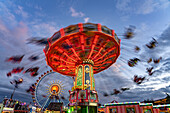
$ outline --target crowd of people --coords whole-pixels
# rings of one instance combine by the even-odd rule
[[[30,111],[31,113],[32,108],[31,101],[30,104],[26,104],[26,102],[23,102],[16,100],[5,98],[4,98],[3,102],[3,106],[6,107],[10,108],[14,108],[14,110],[19,110]]]

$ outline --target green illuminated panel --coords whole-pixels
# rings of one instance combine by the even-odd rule
[[[93,74],[93,67],[91,67],[91,71],[92,83],[92,87],[95,88],[95,82]]]
[[[82,79],[83,73],[82,66],[79,66],[78,68],[77,81],[77,86],[81,86],[82,84]]]

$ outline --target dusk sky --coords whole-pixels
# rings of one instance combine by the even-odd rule
[[[170,20],[170,0],[49,0],[0,0],[0,53],[1,51],[0,60],[0,102],[3,100],[4,96],[10,97],[12,93],[14,86],[10,84],[10,81],[20,78],[24,79],[23,83],[19,85],[19,87],[16,91],[13,98],[23,101],[29,102],[32,100],[31,95],[25,91],[30,85],[36,81],[39,76],[51,68],[46,65],[45,56],[42,49],[45,47],[32,44],[28,44],[28,39],[32,37],[46,38],[50,37],[61,28],[67,27],[67,26],[80,23],[100,23],[111,29],[114,29],[121,41],[121,53],[117,61],[109,68],[95,75],[95,81],[96,87],[99,97],[99,102],[103,104],[115,100],[119,102],[132,101],[142,101],[146,99],[152,99],[156,100],[166,97],[166,93],[170,94]],[[14,68],[19,66],[24,66],[26,69],[32,66],[40,66],[39,75],[35,77],[32,77],[27,74],[20,73],[18,74],[13,74],[10,78],[5,75]],[[65,84],[65,91],[63,94],[68,100],[69,91],[73,85],[72,78],[56,73],[58,80]],[[131,25],[136,27],[134,32],[135,36],[131,39],[127,39],[122,35],[125,33],[125,29]],[[8,58],[16,55],[25,55],[20,64],[15,64],[4,61]],[[104,93],[111,94],[114,88],[120,90],[123,86],[131,89],[130,90],[125,91],[120,94],[116,95],[103,96]],[[141,60],[135,67],[129,67],[127,63],[129,59],[134,58],[135,56]],[[132,81],[135,74],[146,78],[140,85],[138,85]],[[147,44],[152,40],[152,36],[157,40],[158,44],[154,49],[150,49],[145,46]],[[157,59],[162,57],[161,63],[155,64],[152,62],[148,64],[147,61],[150,58]],[[40,59],[31,63],[28,58],[32,55],[39,55]],[[150,67],[154,67],[154,74],[150,77],[145,70]],[[135,46],[139,46],[141,50],[139,52],[135,52]],[[42,91],[46,89],[42,87]]]

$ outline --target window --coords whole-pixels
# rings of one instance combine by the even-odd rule
[[[90,95],[90,99],[95,100],[96,100],[96,94],[91,92]]]
[[[135,108],[126,108],[126,113],[135,113]]]
[[[109,108],[109,113],[117,113],[117,109],[115,108],[111,108],[110,110]]]
[[[79,90],[78,99],[86,99],[86,90],[81,90],[80,92]]]
[[[152,110],[150,109],[144,109],[144,113],[152,113]]]
[[[73,100],[77,97],[76,96],[74,91],[72,95],[71,93],[71,100]]]

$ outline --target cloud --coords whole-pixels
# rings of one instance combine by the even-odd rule
[[[157,47],[156,47],[153,49],[152,50],[145,47],[145,52],[147,52],[142,54],[150,53],[148,55],[155,58],[159,58],[161,56],[165,56],[162,58],[167,60],[165,61],[169,60],[169,56],[168,53],[170,53],[169,49],[170,50],[169,42],[170,44],[170,37],[169,39],[170,33],[170,25],[157,39],[158,44]]]
[[[155,90],[160,90],[158,89],[164,88],[169,85],[170,85],[169,79],[170,73],[170,60],[169,56],[170,52],[170,45],[169,47],[170,40],[169,35],[170,37],[170,26],[157,38],[158,46],[153,49],[152,50],[147,48],[146,46],[144,50],[140,55],[141,56],[147,56],[147,58],[152,58],[156,59],[157,58],[162,57],[162,59],[159,64],[157,64],[151,63],[151,64],[147,66],[150,67],[154,67],[154,69],[155,73],[150,77],[149,81],[144,84],[146,88],[147,87],[151,87]],[[159,87],[158,85],[157,83],[159,83]]]
[[[136,30],[135,28],[135,38],[139,40],[142,40],[140,39],[144,37],[148,37],[148,38],[141,41],[140,42],[145,42],[145,45],[148,41],[149,43],[149,40],[151,40],[151,38],[155,33],[155,31],[153,35],[152,29],[151,31],[150,29],[150,26],[146,23],[143,22],[138,25],[140,26],[137,26]],[[150,39],[148,39],[149,37]],[[142,43],[142,44],[143,44],[144,43]]]
[[[125,21],[129,20],[130,16],[128,15],[124,15],[126,16],[122,16],[119,18],[123,21]]]
[[[43,8],[37,5],[35,6],[34,7],[34,8],[40,10],[41,12],[42,9]]]
[[[130,87],[130,89],[133,85],[133,83],[130,79],[130,77],[125,76],[121,73],[123,72],[114,71],[115,67],[115,64],[112,65],[114,66],[112,66],[106,70],[103,71],[98,74],[97,74],[93,77],[95,77],[96,90],[98,93],[99,97],[99,101],[102,105],[103,104],[110,102],[114,100],[120,101],[119,95],[116,96],[116,95],[111,96],[110,94],[113,93],[113,89],[115,89],[119,90],[123,87]],[[102,94],[106,93],[110,95],[106,97]]]
[[[81,12],[77,12],[74,8],[70,7],[71,15],[73,17],[81,17],[85,16],[85,14]]]
[[[84,18],[84,22],[87,23],[88,22],[90,18],[89,17],[85,17],[87,18]]]
[[[85,15],[85,14],[81,12],[77,12],[73,7],[70,7],[71,16],[74,17],[84,17]],[[85,17],[84,20],[85,24],[86,23],[88,22],[90,18],[89,17]]]
[[[150,77],[149,81],[145,81],[144,84],[139,85],[135,85],[132,79],[134,72],[127,65],[127,61],[121,62],[118,58],[118,62],[106,70],[100,73],[95,75],[96,90],[98,91],[100,102],[104,104],[113,100],[122,101],[141,101],[148,98],[153,98],[153,99],[162,97],[165,95],[161,92],[169,92],[169,80],[168,75],[169,77],[170,63],[169,55],[170,53],[169,48],[170,38],[169,40],[170,32],[170,28],[168,28],[158,39],[159,46],[151,51],[146,48],[142,54],[150,56],[157,56],[155,57],[163,56],[163,59],[160,64],[153,69],[156,71],[153,76]],[[8,56],[25,52],[28,52],[29,47],[25,45],[25,39],[31,35],[34,36],[45,36],[49,37],[50,36],[59,29],[56,23],[52,22],[44,22],[35,20],[30,22],[17,21],[15,16],[9,8],[0,2],[0,6],[5,9],[0,9],[3,15],[0,16],[0,36],[1,46],[0,44],[1,51],[0,62],[1,66],[0,67],[0,73],[2,76],[0,78],[3,84],[0,83],[0,88],[3,94],[11,94],[12,85],[6,83],[14,78],[7,78],[6,74],[10,68],[11,70],[13,66],[19,66],[17,65],[12,65],[9,63],[4,63],[4,59]],[[165,0],[160,7],[158,2],[154,2],[150,0],[148,4],[155,4],[152,8],[145,11],[141,12],[135,8],[131,7],[132,0],[120,0],[117,5],[118,10],[125,12],[128,11],[136,11],[135,14],[139,13],[140,14],[148,14],[155,11],[155,6],[158,6],[158,8],[166,8],[170,4]],[[32,97],[24,98],[23,95],[26,94],[24,89],[28,88],[31,83],[35,82],[36,78],[32,78],[28,75],[25,76],[19,75],[19,77],[23,76],[25,81],[21,89],[16,92],[15,98],[26,99],[24,100],[29,101]],[[28,66],[41,66],[40,73],[44,73],[44,70],[49,70],[45,67],[46,63],[44,59],[44,54],[41,54],[41,61],[30,63],[26,56],[21,65]],[[103,95],[104,92],[107,92],[108,94],[112,93],[114,88],[119,89],[119,91],[121,87],[130,87],[131,89],[122,93],[122,94],[105,97]],[[73,17],[83,17],[85,22],[89,22],[89,17],[85,18],[85,14],[81,12],[77,11],[71,7],[70,10]],[[24,7],[18,5],[17,10],[17,14],[24,18],[27,18],[27,12],[24,11]],[[149,28],[148,24],[142,23],[140,27],[141,29],[140,33],[146,34],[146,32]],[[71,89],[70,87],[74,84],[68,79],[69,82],[64,82],[67,83],[65,94],[68,96],[69,93],[67,91]],[[131,54],[131,51],[122,51],[122,54]],[[124,16],[125,22],[130,16]],[[36,51],[37,47],[31,48]],[[137,72],[136,67],[132,68]],[[31,52],[26,55],[29,55],[33,52]],[[143,4],[146,2],[144,0]],[[36,8],[41,10],[41,8]],[[39,51],[42,52],[42,49]],[[126,56],[126,60],[128,59]]]
[[[0,30],[3,34],[3,32],[6,33],[8,32],[8,29],[7,28],[2,21],[1,19],[0,21]]]
[[[150,64],[145,63],[146,58],[141,57],[142,61],[137,66],[133,68],[125,67],[127,64],[122,62],[125,61],[124,60],[124,59],[127,60],[127,58],[122,59],[122,54],[116,62],[117,64],[124,63],[119,67],[121,71],[114,71],[115,75],[114,77],[111,71],[110,73],[107,68],[107,73],[103,73],[102,75],[103,75],[102,81],[100,80],[96,81],[96,89],[98,88],[97,86],[97,82],[100,81],[100,84],[103,84],[103,86],[99,86],[103,89],[108,89],[103,91],[110,93],[109,91],[111,90],[115,87],[119,90],[121,86],[120,83],[126,85],[124,86],[130,87],[130,90],[117,95],[112,96],[104,97],[100,91],[99,94],[100,101],[106,103],[111,101],[112,100],[117,100],[118,102],[133,101],[142,101],[146,99],[154,99],[154,100],[166,97],[165,92],[170,93],[169,87],[170,85],[169,79],[170,73],[170,60],[169,56],[170,52],[169,46],[170,40],[169,35],[170,37],[170,27],[168,27],[161,35],[156,38],[158,42],[158,46],[153,49],[152,50],[147,48],[143,45],[145,49],[137,56],[144,56],[158,58],[161,56],[163,58],[160,63],[156,65],[153,62]],[[139,73],[141,70],[142,75],[146,76],[146,79],[142,84],[138,85],[134,84],[132,79],[134,72]],[[143,23],[140,25],[140,29],[141,30],[137,29],[137,34],[140,32],[145,32],[149,30],[149,26],[147,24]],[[146,67],[152,67],[150,66],[154,66],[154,70],[155,72],[152,76],[148,76],[145,72],[146,71]],[[116,68],[115,67],[114,64],[112,69]],[[123,66],[126,70],[122,70]],[[108,72],[112,76],[107,75]],[[125,52],[122,48],[122,53]],[[139,66],[142,62],[143,65]],[[120,78],[118,79],[114,78],[116,77]],[[145,42],[144,44],[148,42],[143,41]],[[111,85],[109,87],[108,83],[109,84]],[[140,71],[136,70],[139,69]],[[118,73],[120,74],[115,74]],[[112,89],[111,88],[112,85]]]
[[[16,14],[20,15],[24,18],[27,18],[28,17],[28,13],[24,11],[22,6],[17,6],[17,9],[15,10]]]
[[[0,12],[1,16],[0,14],[0,19],[6,22],[7,23],[9,23],[7,24],[12,26],[17,24],[16,20],[14,19],[16,19],[14,15],[11,11],[7,6],[8,5],[3,4],[5,3],[0,2]]]
[[[1,52],[3,52],[0,57],[0,63],[4,65],[1,65],[0,68],[2,70],[8,69],[13,66],[7,63],[4,63],[5,59],[11,56],[11,55],[24,54],[21,52],[25,52],[25,50],[29,50],[26,46],[25,42],[28,37],[29,37],[28,28],[27,24],[22,21],[17,21],[16,16],[11,12],[13,12],[11,8],[7,7],[9,6],[4,4],[5,3],[0,2],[0,14],[1,12],[0,19],[0,39],[1,45],[0,43]],[[10,7],[10,2],[9,5]]]
[[[131,1],[132,0],[117,0],[116,7],[118,10],[123,11],[130,11],[131,10],[131,6],[130,8],[129,5]]]
[[[56,23],[51,22],[45,23],[47,22],[38,22],[34,21],[29,24],[30,31],[33,37],[37,36],[40,37],[47,37],[47,38],[52,36],[56,31],[58,31],[59,28],[58,27],[56,24]]]
[[[12,27],[14,28],[12,29],[8,28],[2,20],[0,20],[0,32],[1,40],[5,41],[9,42],[7,41],[11,41],[14,43],[11,43],[11,45],[16,42],[16,43],[20,44],[19,43],[21,44],[24,43],[25,39],[28,38],[28,28],[26,24],[22,22],[17,23],[17,25]]]
[[[19,22],[17,27],[12,31],[14,33],[12,33],[15,37],[16,35],[16,39],[17,37],[20,38],[22,37],[23,38],[19,40],[27,39],[26,38],[28,37],[28,29],[27,25],[23,22]],[[25,41],[26,40],[24,40],[24,41]]]
[[[12,29],[8,28],[2,20],[0,20],[0,33],[1,41],[4,41],[10,43],[11,47],[15,42],[19,47],[19,45],[23,45],[23,42],[24,44],[27,37],[28,39],[28,28],[26,24],[22,22],[17,23],[17,25],[12,27],[14,28]]]
[[[170,1],[166,0],[144,0],[140,1],[130,0],[117,0],[116,4],[116,8],[120,11],[122,11],[120,12],[127,15],[134,14],[142,14],[144,15],[149,14],[153,12],[161,9],[165,9],[169,7],[170,3]]]
[[[40,36],[51,36],[56,30],[55,24],[51,22],[47,23],[38,22],[38,24],[34,21],[29,22],[28,20],[24,21],[18,21],[17,17],[15,16],[24,17],[20,19],[22,20],[28,17],[27,12],[20,6],[18,6],[15,11],[12,11],[12,8],[16,9],[14,8],[16,7],[15,3],[14,6],[9,8],[4,4],[0,2],[0,7],[5,8],[3,10],[0,8],[0,13],[3,15],[0,15],[0,39],[1,45],[0,43],[1,52],[4,53],[0,55],[0,64],[4,64],[0,66],[0,75],[1,73],[0,79],[3,80],[0,84],[0,88],[1,92],[0,97],[1,99],[6,93],[9,98],[12,91],[13,87],[9,82],[16,78],[17,77],[21,78],[20,77],[24,79],[24,81],[20,88],[18,89],[17,90],[14,96],[15,99],[18,99],[24,101],[30,101],[31,97],[29,93],[28,95],[25,91],[31,84],[35,82],[36,78],[37,77],[31,78],[29,74],[25,74],[24,77],[22,73],[18,74],[14,74],[13,77],[6,78],[6,74],[10,71],[15,67],[15,68],[19,66],[24,66],[25,69],[30,68],[30,66],[40,66],[41,64],[41,68],[39,70],[39,74],[43,73],[44,71],[50,69],[45,67],[46,66],[45,57],[43,53],[43,48],[42,48],[38,50],[36,46],[32,47],[31,46],[26,44],[26,39],[27,39],[32,36],[30,34],[34,35],[37,32],[42,35],[37,35]],[[20,64],[13,64],[9,62],[5,62],[5,59],[15,55],[22,55],[25,54],[24,58],[23,59]],[[29,59],[27,58],[33,54],[37,54],[40,55],[41,60],[38,60],[38,61],[34,63],[30,63]],[[23,95],[27,95],[27,98],[24,98]]]
[[[168,0],[160,0],[159,7],[159,8],[164,9],[169,7],[170,5],[170,1]]]
[[[136,13],[139,14],[148,14],[153,12],[156,7],[158,7],[158,3],[153,1],[154,0],[146,0],[142,3],[144,4],[141,4]]]

